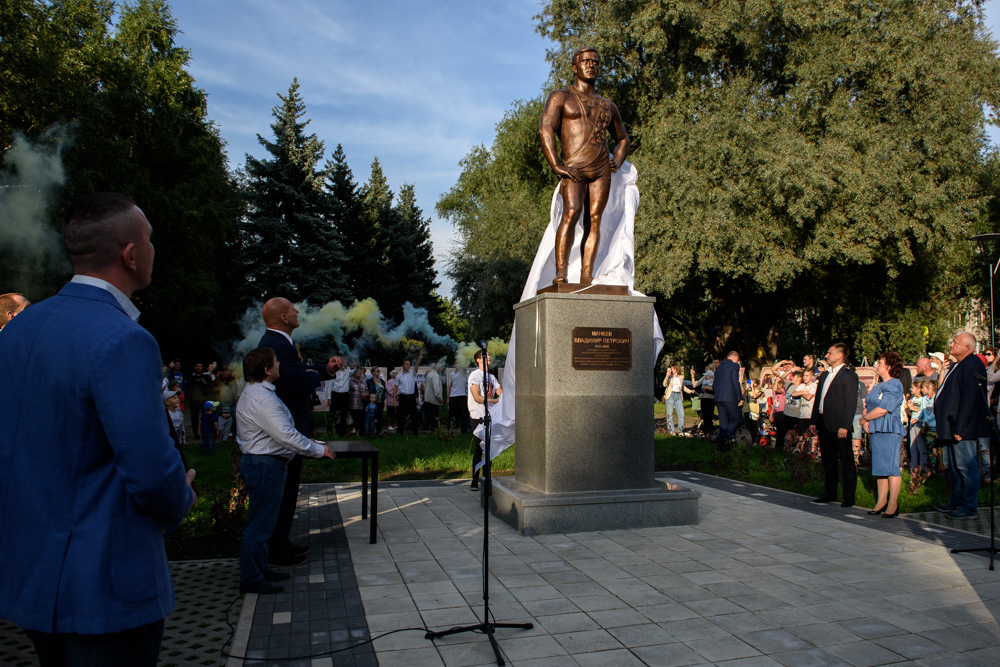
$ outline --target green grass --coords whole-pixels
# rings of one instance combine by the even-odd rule
[[[729,452],[720,452],[713,443],[695,438],[665,436],[656,434],[655,461],[657,470],[691,470],[777,489],[813,496],[820,496],[824,490],[822,466],[820,462],[804,459],[799,455],[753,445],[735,445]],[[926,483],[914,492],[907,490],[910,479],[909,471],[904,469],[902,473],[902,487],[898,501],[902,513],[930,510],[936,505],[947,503],[950,499],[945,472],[935,472]],[[857,506],[873,508],[877,499],[876,483],[869,470],[859,469],[856,502]],[[980,505],[989,503],[989,490],[984,488],[979,491]]]
[[[237,479],[233,465],[239,447],[233,442],[219,442],[212,456],[200,456],[198,443],[187,444],[185,452],[189,465],[197,470],[196,487],[199,497],[198,503],[179,528],[167,538],[168,553],[172,559],[238,556],[240,534],[245,516],[245,498],[231,498]],[[823,476],[821,463],[804,459],[797,455],[757,446],[735,446],[727,452],[720,452],[713,443],[700,439],[656,434],[654,460],[657,471],[691,470],[777,489],[815,496],[823,493]],[[471,435],[393,435],[368,439],[380,450],[379,479],[384,481],[467,478],[471,476]],[[306,459],[303,465],[302,483],[358,482],[361,477],[361,461],[357,459],[333,460]],[[950,499],[944,473],[936,473],[914,493],[908,492],[909,472],[904,470],[899,505],[903,513],[927,510]],[[860,470],[856,501],[860,507],[873,507],[876,499],[875,482],[868,471]],[[493,461],[494,475],[514,475],[514,450],[512,446]],[[326,439],[325,420],[320,419],[317,428],[318,439]],[[664,404],[655,403],[654,416],[664,417]],[[980,490],[980,504],[988,504],[988,490]],[[686,419],[698,419],[687,404]]]

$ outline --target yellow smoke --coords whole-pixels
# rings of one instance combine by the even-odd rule
[[[455,354],[455,362],[457,367],[463,369],[474,365],[474,355],[480,349],[478,345],[473,343],[460,343]],[[497,357],[506,355],[509,347],[508,342],[498,338],[493,338],[487,341],[487,350],[489,354],[495,361]]]

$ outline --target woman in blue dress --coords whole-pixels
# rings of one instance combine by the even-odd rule
[[[878,498],[875,509],[869,512],[870,515],[882,514],[884,519],[898,516],[898,497],[901,485],[900,458],[901,440],[905,433],[901,413],[904,394],[902,384],[899,379],[903,371],[902,357],[898,352],[888,351],[883,354],[875,365],[875,369],[882,381],[875,385],[869,392],[865,401],[865,410],[861,420],[864,430],[870,434],[869,442],[872,455],[872,474],[877,480]]]

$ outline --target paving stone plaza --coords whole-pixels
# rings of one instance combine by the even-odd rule
[[[991,572],[983,554],[952,554],[950,549],[986,546],[982,520],[961,530],[914,517],[889,520],[867,516],[865,509],[813,505],[807,497],[691,473],[671,473],[669,479],[702,492],[699,524],[691,526],[523,537],[501,521],[490,520],[491,609],[496,621],[532,622],[533,630],[498,630],[496,637],[509,664],[542,666],[819,665],[1000,665],[1000,570]],[[423,631],[477,623],[482,612],[481,589],[482,512],[466,481],[384,482],[379,489],[379,544],[369,545],[368,523],[360,518],[360,488],[356,485],[304,485],[295,530],[312,546],[311,562],[294,570],[291,590],[276,596],[247,595],[228,612],[235,629],[231,652],[245,659],[219,657],[218,601],[236,599],[211,591],[214,585],[236,589],[234,564],[220,565],[212,583],[203,564],[194,585],[184,585],[178,571],[193,566],[175,564],[179,609],[169,617],[161,664],[321,666],[348,665],[455,666],[496,664],[487,638],[474,632],[428,641]],[[16,633],[0,626],[0,664],[34,664],[23,643],[17,657]],[[202,615],[200,622],[210,627],[192,650],[189,618]],[[213,610],[199,612],[191,599],[212,599]],[[179,636],[188,646],[182,652],[173,648]]]

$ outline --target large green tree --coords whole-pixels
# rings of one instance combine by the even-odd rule
[[[940,321],[965,298],[971,249],[964,236],[986,227],[984,190],[977,181],[985,145],[984,107],[996,109],[1000,78],[994,42],[984,32],[980,2],[889,0],[865,3],[792,0],[771,2],[615,0],[549,0],[539,16],[539,30],[558,44],[550,53],[553,87],[571,81],[570,56],[580,45],[594,45],[603,57],[599,91],[617,102],[632,138],[642,200],[636,224],[637,287],[662,298],[658,305],[666,328],[683,332],[696,347],[737,347],[754,356],[814,349],[834,338],[856,339],[866,329],[919,328]],[[458,210],[465,228],[474,227],[481,210]],[[476,195],[489,198],[488,187],[478,187]]]
[[[248,155],[246,161],[246,186],[247,214],[241,223],[238,245],[245,281],[244,294],[257,301],[281,295],[294,302],[306,301],[318,307],[333,300],[347,301],[352,297],[345,271],[344,239],[335,225],[338,212],[343,205],[325,190],[326,170],[319,168],[325,145],[314,135],[304,133],[310,120],[303,120],[306,111],[297,80],[293,80],[286,95],[277,95],[282,102],[273,109],[273,142],[258,134],[258,140],[272,157],[261,159]]]
[[[157,253],[152,286],[137,295],[144,325],[157,337],[165,354],[208,355],[212,338],[224,335],[221,325],[227,301],[218,288],[225,268],[221,249],[240,205],[227,170],[223,143],[206,115],[206,98],[187,70],[190,54],[175,44],[178,27],[164,0],[137,0],[120,4],[101,0],[7,0],[0,5],[0,147],[6,151],[16,132],[24,135],[29,142],[58,143],[66,180],[47,208],[31,222],[56,230],[66,205],[79,194],[94,191],[118,191],[135,199],[152,224]],[[52,294],[66,277],[66,264],[52,262],[26,285],[11,284],[26,257],[13,244],[0,249],[0,286],[23,290],[36,300]],[[205,335],[192,338],[190,331],[201,331]]]

